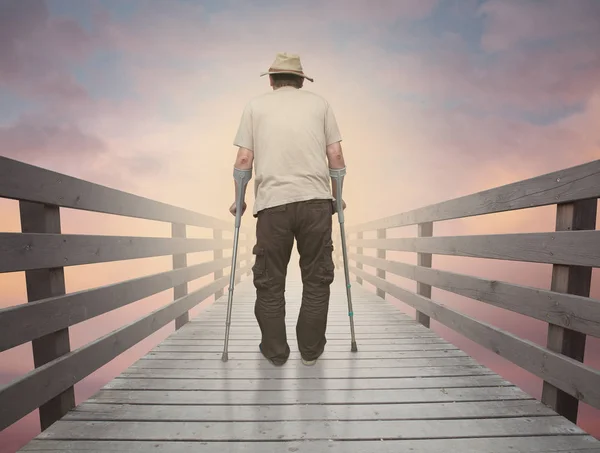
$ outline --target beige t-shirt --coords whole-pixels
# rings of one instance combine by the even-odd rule
[[[255,200],[253,214],[255,215],[262,209],[289,203],[313,199],[332,199],[329,170],[326,155],[326,146],[342,140],[332,108],[324,98],[307,90],[290,87],[283,87],[252,99],[245,107],[233,145],[253,150],[254,156],[254,186]]]

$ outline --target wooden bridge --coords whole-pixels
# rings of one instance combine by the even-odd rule
[[[0,197],[19,201],[22,233],[0,233],[0,272],[25,272],[29,303],[0,310],[0,352],[31,341],[36,369],[0,388],[0,431],[38,408],[42,432],[20,451],[69,452],[363,452],[600,452],[600,441],[576,426],[579,400],[600,409],[600,371],[583,363],[587,335],[600,337],[600,301],[590,298],[592,268],[600,267],[600,231],[596,230],[597,200],[600,196],[600,160],[348,228],[358,353],[351,353],[343,274],[340,270],[339,244],[336,248],[338,270],[332,292],[326,351],[314,367],[302,366],[293,335],[302,286],[293,262],[286,293],[291,358],[283,367],[272,367],[258,352],[260,332],[253,317],[254,289],[251,282],[253,231],[245,227],[240,244],[229,362],[221,363],[226,299],[223,293],[229,282],[232,223],[4,158],[0,158]],[[434,222],[556,204],[556,232],[434,237]],[[527,287],[432,268],[432,254],[552,264],[551,289]],[[61,234],[60,207],[172,223],[172,238],[104,236]],[[65,293],[64,267],[168,255],[173,255],[173,270],[78,292]],[[528,316],[548,324],[547,344],[541,346],[432,300],[432,287]],[[431,318],[543,379],[542,401],[536,400],[433,332],[429,327]],[[81,347],[70,350],[69,327],[173,287],[174,301]],[[176,331],[87,401],[75,408],[74,385],[159,329],[174,321]],[[417,253],[417,266],[386,259],[386,250]],[[187,253],[214,250],[214,260],[187,266]],[[416,224],[419,237],[393,238],[390,230]],[[212,238],[187,238],[187,225],[213,230]],[[390,281],[389,274],[417,281],[416,293]],[[416,320],[401,312],[387,295],[416,308]],[[188,292],[188,283],[214,274],[214,281]],[[210,306],[190,321],[188,311],[202,303]],[[377,289],[372,293],[363,283]]]

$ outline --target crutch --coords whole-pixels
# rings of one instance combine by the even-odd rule
[[[242,207],[244,202],[246,187],[252,176],[252,169],[245,170],[241,170],[234,167],[234,171],[233,175],[236,183],[236,205],[235,226],[231,268],[228,295],[228,299],[225,336],[224,347],[222,355],[222,361],[225,362],[228,360],[228,344],[231,320],[232,304],[234,288],[239,234],[242,212]]]
[[[330,169],[330,177],[336,181],[336,195],[337,213],[340,226],[340,236],[342,247],[343,260],[348,304],[348,313],[350,322],[351,336],[351,352],[357,352],[357,346],[355,337],[355,333],[353,315],[352,301],[350,288],[351,288],[348,265],[346,239],[344,225],[344,215],[342,193],[343,179],[346,174],[346,168],[338,169]]]

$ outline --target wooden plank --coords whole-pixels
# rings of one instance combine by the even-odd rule
[[[415,343],[391,345],[381,345],[365,344],[361,349],[361,353],[374,352],[414,351],[452,350],[459,349],[455,346],[447,343]],[[219,345],[199,345],[194,342],[182,345],[177,343],[162,343],[152,350],[155,352],[207,352],[215,353],[219,352]],[[231,344],[230,351],[235,352],[247,352],[256,353],[256,345],[240,344]],[[327,343],[326,351],[333,352],[347,352],[348,348],[346,344],[331,344]]]
[[[186,238],[187,234],[187,228],[185,224],[172,223],[172,238]],[[173,254],[173,269],[179,269],[177,268],[187,267],[187,253]],[[187,282],[178,285],[173,288],[174,292],[174,300],[181,298],[188,294]],[[175,319],[175,329],[178,330],[189,321],[189,312],[186,312]]]
[[[214,293],[218,287],[226,285],[229,279],[225,277],[193,292],[188,295],[169,304],[76,350],[26,374],[9,385],[0,388],[0,430],[10,425],[49,400],[72,386],[131,347],[161,328]]]
[[[377,239],[386,239],[386,229],[377,229]],[[385,259],[386,255],[386,249],[377,249],[376,254],[377,258]],[[380,278],[385,279],[385,271],[381,269],[376,269],[376,275]],[[381,299],[385,299],[385,292],[378,288],[376,291],[377,296],[381,298]]]
[[[321,439],[419,439],[426,438],[430,439],[455,437],[457,432],[463,437],[477,437],[555,434],[553,435],[584,434],[582,430],[561,417],[549,417],[498,419],[438,420],[406,420],[400,423],[394,420],[381,420],[371,423],[367,426],[362,421],[341,421],[331,420],[326,423],[322,421],[308,422],[287,421],[283,423],[247,422],[174,422],[167,423],[143,422],[122,422],[100,421],[94,423],[74,421],[56,423],[47,431],[39,436],[40,439],[59,438],[76,439],[145,440],[210,441],[219,440],[254,441],[276,439],[280,440]]]
[[[444,402],[467,401],[495,401],[531,399],[532,398],[517,387],[486,387],[478,388],[410,389],[364,389],[334,390],[296,391],[262,390],[258,392],[241,391],[233,393],[227,390],[196,391],[192,390],[179,391],[175,390],[160,391],[132,390],[102,390],[88,400],[90,403],[129,404],[194,405],[230,405],[234,406],[249,405],[289,405],[356,404],[371,404]]]
[[[404,345],[413,345],[418,348],[421,345],[437,344],[452,345],[432,332],[426,336],[420,335],[414,335],[402,338],[380,339],[375,339],[363,338],[360,344],[374,348],[381,348],[388,347],[393,350],[396,347],[404,347]],[[222,345],[223,339],[174,339],[170,337],[160,344],[165,346],[170,345],[176,346],[181,345],[197,345],[201,347],[205,347],[217,345]],[[327,345],[327,349],[334,348],[347,348],[347,338],[328,338]],[[256,347],[244,339],[231,339],[229,344],[233,347],[241,347],[241,345],[250,348]]]
[[[358,324],[355,327],[356,332],[374,334],[387,333],[391,334],[400,333],[420,333],[425,329],[423,326],[406,323],[399,323],[395,325],[378,326],[375,333],[372,326]],[[203,326],[190,323],[189,329],[176,334],[172,338],[180,338],[184,336],[201,336],[220,335],[224,330],[224,326]],[[257,324],[253,326],[239,326],[234,330],[238,334],[260,334],[260,330]],[[349,326],[327,326],[326,334],[346,334],[349,330]]]
[[[374,352],[362,352],[358,355],[349,351],[332,351],[326,350],[322,355],[320,360],[342,360],[346,361],[373,360],[377,359],[382,360],[393,360],[423,358],[469,357],[466,353],[457,348],[455,349],[446,349],[402,351]],[[161,351],[153,350],[145,355],[143,359],[178,360],[193,360],[204,361],[211,363],[210,361],[219,360],[221,356],[216,352],[195,352],[173,351]],[[264,357],[260,351],[255,348],[253,352],[245,351],[244,352],[238,351],[236,358],[237,360],[258,361],[264,362]],[[296,356],[290,356],[290,361],[301,359]]]
[[[228,230],[232,227],[230,222],[132,194],[117,190],[4,157],[0,156],[0,197],[5,198],[35,202],[75,209],[139,218],[192,225],[200,227]]]
[[[257,421],[274,421],[349,420],[415,420],[464,418],[507,418],[557,416],[554,412],[537,401],[532,400],[488,401],[467,402],[433,403],[371,404],[273,405],[239,405],[233,413],[230,407],[223,405],[142,405],[126,404],[122,405],[85,403],[67,415],[63,420],[92,421],[158,421],[162,422],[179,421]]]
[[[223,240],[223,231],[214,228],[213,233],[213,239],[218,240]],[[214,260],[217,261],[221,260],[223,257],[223,250],[219,249],[215,249],[213,252]],[[214,279],[216,280],[220,279],[223,275],[223,268],[219,269],[220,270],[215,270],[214,275]],[[215,300],[218,299],[224,295],[224,290],[220,288],[215,294]],[[229,263],[231,260],[229,257],[228,259]],[[252,257],[248,257],[249,261]]]
[[[11,233],[0,233],[0,254],[4,257],[0,262],[0,272],[9,272],[107,262],[213,250],[217,248],[227,248],[231,246],[230,241],[209,239],[107,236],[63,234]]]
[[[392,228],[413,225],[421,223],[470,217],[479,215],[503,212],[540,206],[544,206],[587,199],[595,199],[600,197],[600,160],[595,160],[587,163],[468,195],[384,218],[346,227],[349,233],[355,233],[361,231],[371,231],[383,228]]]
[[[145,453],[149,451],[156,453],[220,453],[224,451],[228,453],[279,453],[283,452],[304,453],[322,452],[337,453],[396,453],[400,452],[425,453],[446,453],[450,452],[473,453],[513,453],[517,452],[540,453],[568,452],[573,453],[600,453],[598,441],[591,436],[579,435],[558,435],[544,436],[467,438],[453,439],[423,439],[382,441],[378,439],[365,441],[337,441],[332,439],[311,441],[307,440],[268,442],[205,442],[201,441],[179,442],[157,441],[108,441],[34,440],[19,451],[55,453],[104,453],[109,451],[115,453]]]
[[[61,224],[59,208],[42,204],[19,201],[21,228],[24,233],[61,234]],[[64,295],[66,291],[65,286],[64,269],[60,266],[48,269],[32,270],[25,272],[28,303],[34,303],[42,299]],[[63,328],[53,332],[49,332],[42,336],[38,335],[32,343],[32,350],[35,368],[37,369],[70,352],[70,341],[68,328]],[[74,386],[68,386],[53,395],[42,404],[38,405],[40,425],[42,431],[46,429],[53,423],[75,406]],[[15,398],[10,404],[19,404],[19,399]]]
[[[468,376],[494,374],[492,371],[480,365],[463,365],[461,366],[425,366],[394,368],[360,368],[354,369],[350,372],[346,369],[337,368],[305,367],[292,367],[288,366],[260,369],[235,369],[231,368],[227,370],[226,378],[231,380],[266,379],[292,379],[296,380],[315,379],[375,379],[409,377],[417,378],[435,376]],[[186,368],[182,369],[166,368],[142,368],[132,367],[125,371],[121,376],[134,377],[175,378],[196,379],[223,379],[224,372],[220,369]]]
[[[427,222],[418,224],[418,237],[433,237],[433,222]],[[423,267],[432,268],[432,253],[417,253],[417,265]],[[431,286],[418,281],[417,282],[417,294],[421,295],[422,297],[431,298],[431,294],[432,290]],[[430,318],[423,313],[417,310],[416,313],[416,321],[429,328],[430,326]]]
[[[373,379],[363,382],[351,379],[307,379],[303,380],[283,379],[259,379],[249,380],[213,379],[174,379],[154,378],[151,374],[146,378],[140,378],[118,377],[106,385],[103,389],[112,390],[186,390],[209,391],[262,391],[269,390],[273,391],[354,390],[359,391],[363,389],[399,389],[442,388],[513,387],[513,384],[495,375],[449,377],[395,378]]]
[[[600,230],[592,231],[568,231],[541,233],[528,233],[458,236],[435,237],[429,238],[409,238],[348,240],[350,244],[379,249],[384,248],[388,250],[426,253],[481,258],[541,263],[600,267]]]
[[[228,258],[215,262],[206,262],[180,269],[168,271],[91,289],[43,299],[32,303],[19,305],[0,310],[0,352],[18,345],[100,315],[181,284],[196,279],[213,272],[217,268],[225,268],[228,264]],[[28,271],[29,272],[46,272],[42,271]]]
[[[382,360],[368,359],[331,360],[319,362],[318,370],[322,371],[326,369],[353,369],[368,368],[373,369],[403,367],[435,367],[478,365],[476,361],[467,355],[466,357],[445,357],[423,358],[397,359]],[[264,360],[257,363],[255,361],[241,360],[233,355],[226,364],[217,360],[197,360],[155,359],[148,358],[139,360],[130,368],[143,369],[175,368],[180,370],[189,369],[219,370],[224,373],[229,370],[235,369],[244,370],[267,370],[273,368],[272,364]],[[286,367],[303,369],[307,368],[298,360],[288,360]]]
[[[360,255],[362,255],[364,252],[362,247],[357,247],[357,249],[356,253]],[[357,233],[357,238],[360,240],[364,239],[363,238],[363,234],[364,233],[361,232]],[[362,278],[361,280],[358,276],[356,280],[359,285],[362,285]],[[358,267],[361,269],[362,269],[362,264]],[[348,249],[348,253],[350,252]]]
[[[567,204],[561,204],[557,205],[556,231],[583,230],[594,230],[596,225],[597,200],[593,199]],[[551,288],[554,292],[573,293],[579,296],[589,297],[592,275],[592,267],[553,265]],[[583,363],[586,343],[586,334],[558,325],[548,324],[547,346],[549,349],[572,358]],[[542,401],[547,404],[569,420],[576,423],[578,414],[578,397],[570,395],[548,382],[543,382]]]
[[[369,282],[376,286],[380,285],[390,294],[407,304],[427,314],[441,323],[541,378],[571,395],[575,396],[596,408],[600,407],[600,371],[585,365],[571,358],[542,347],[528,340],[521,339],[512,334],[458,312],[378,278],[363,271],[353,268],[353,272],[360,273],[364,280]]]
[[[380,267],[393,274],[418,281],[451,292],[544,321],[600,338],[600,301],[577,295],[517,285],[494,280],[489,280],[441,270],[424,268],[405,263],[388,260],[383,260],[363,255],[349,254],[350,259],[375,267]]]

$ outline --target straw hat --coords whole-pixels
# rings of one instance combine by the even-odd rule
[[[272,74],[285,73],[298,75],[314,82],[314,79],[309,77],[304,74],[299,55],[279,52],[276,56],[275,60],[267,72],[261,73],[261,76]]]

